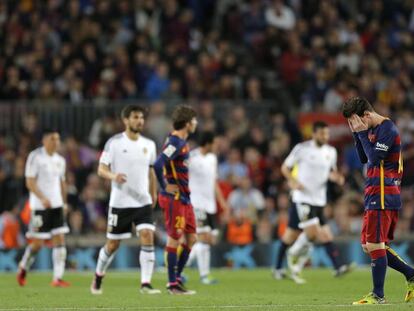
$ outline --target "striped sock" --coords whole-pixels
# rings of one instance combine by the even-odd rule
[[[403,274],[406,278],[408,280],[409,280],[414,277],[414,269],[405,262],[393,249],[387,246],[386,248],[387,254],[388,266]]]

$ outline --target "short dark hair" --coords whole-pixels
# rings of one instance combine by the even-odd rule
[[[183,129],[186,125],[188,123],[197,115],[195,110],[191,107],[186,105],[180,105],[174,110],[172,114],[172,118],[173,126],[174,130],[178,130]]]
[[[342,107],[342,114],[345,118],[349,118],[354,114],[355,114],[361,117],[363,116],[365,111],[368,111],[373,112],[374,110],[372,106],[368,101],[368,100],[362,97],[353,97],[344,102],[344,103]]]
[[[315,121],[313,124],[312,129],[314,133],[318,130],[320,129],[327,128],[328,126],[328,124],[326,122],[322,121]]]
[[[201,146],[205,146],[209,144],[212,144],[215,138],[215,134],[213,132],[209,131],[205,131],[200,134],[199,141],[199,145]]]
[[[124,107],[121,112],[121,117],[122,119],[127,118],[129,118],[132,112],[141,112],[146,118],[147,110],[147,109],[139,105],[128,105]]]
[[[47,127],[49,128],[43,128],[42,131],[42,137],[44,137],[51,134],[58,133],[59,133],[57,129],[55,128],[51,128]]]

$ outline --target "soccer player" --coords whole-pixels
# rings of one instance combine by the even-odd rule
[[[29,198],[29,202],[31,210],[31,216],[28,233],[25,235],[33,241],[26,248],[24,254],[19,264],[17,279],[19,285],[23,287],[26,283],[26,275],[34,261],[36,255],[43,245],[44,240],[52,239],[53,248],[52,252],[53,264],[53,280],[50,286],[57,287],[67,287],[71,285],[62,279],[64,274],[66,257],[65,234],[70,231],[66,223],[64,209],[66,206],[66,186],[65,182],[66,162],[64,158],[57,153],[60,142],[60,134],[55,130],[50,129],[43,132],[42,146],[32,151],[28,157],[25,170],[26,185],[30,193]]]
[[[168,234],[166,249],[166,262],[168,269],[168,284],[167,289],[170,294],[177,295],[186,295],[195,294],[195,291],[188,290],[183,286],[181,274],[188,259],[192,247],[196,241],[196,225],[194,213],[190,198],[188,164],[189,158],[189,147],[187,143],[187,139],[190,134],[195,132],[197,125],[196,113],[190,106],[180,105],[174,111],[172,115],[173,131],[167,138],[162,151],[155,162],[154,167],[161,189],[159,196],[159,204],[164,212],[166,229]],[[177,249],[180,246],[182,250],[178,256]],[[181,238],[184,242],[180,245]]]
[[[100,250],[96,268],[96,272],[90,289],[92,294],[102,294],[102,280],[116,253],[122,239],[131,238],[131,228],[134,224],[141,246],[139,259],[141,270],[141,285],[140,292],[148,294],[159,294],[160,290],[152,288],[151,283],[155,260],[154,243],[154,235],[155,227],[153,223],[152,209],[156,201],[156,179],[152,167],[156,157],[156,147],[153,141],[141,135],[145,120],[145,109],[136,105],[128,105],[122,110],[121,115],[125,128],[124,132],[114,136],[107,141],[99,162],[98,175],[112,182],[109,206],[106,243]]]
[[[200,276],[201,283],[207,285],[214,284],[218,281],[210,277],[210,268],[211,246],[215,244],[219,233],[216,216],[217,211],[216,198],[223,208],[227,210],[227,205],[225,200],[217,183],[217,158],[214,152],[216,148],[216,139],[214,133],[210,132],[205,132],[201,134],[200,142],[200,146],[190,152],[189,169],[189,185],[191,193],[190,197],[193,205],[197,223],[197,242],[193,247],[190,257],[196,258]]]
[[[401,181],[403,174],[403,164],[400,134],[394,123],[389,119],[376,113],[371,105],[365,98],[354,97],[343,103],[342,114],[348,120],[349,126],[353,134],[357,151],[361,162],[367,164],[367,172],[364,203],[365,207],[361,237],[362,250],[370,255],[373,285],[373,290],[360,300],[354,302],[353,304],[385,304],[384,291],[384,284],[387,265],[401,273],[406,277],[407,290],[404,302],[409,302],[414,296],[414,269],[405,263],[388,244],[393,238],[394,232],[398,218],[398,213],[401,208]]]
[[[297,144],[293,149],[284,162],[281,169],[282,173],[287,180],[292,192],[292,205],[289,211],[289,218],[288,227],[282,239],[274,273],[275,279],[282,279],[285,275],[282,266],[283,258],[289,245],[292,245],[288,259],[292,279],[297,283],[301,284],[306,282],[300,277],[299,273],[305,262],[308,251],[314,241],[319,240],[325,248],[331,260],[335,270],[335,275],[339,276],[349,271],[349,265],[340,265],[337,260],[338,252],[333,242],[333,235],[325,220],[323,210],[327,200],[327,184],[329,180],[340,185],[344,185],[344,176],[337,171],[336,163],[337,159],[337,150],[328,144],[329,138],[329,129],[326,123],[318,121],[313,124],[313,139]],[[295,265],[298,260],[302,261]]]

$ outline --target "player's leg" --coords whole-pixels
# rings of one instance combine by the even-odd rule
[[[137,209],[137,217],[135,221],[136,226],[136,230],[139,236],[140,244],[141,246],[139,259],[140,263],[141,271],[141,293],[156,294],[162,293],[157,289],[152,288],[151,283],[155,263],[155,259],[154,236],[155,227],[153,223],[152,211],[152,207],[149,205],[144,207]]]
[[[198,236],[198,241],[200,241],[201,246],[198,251],[199,255],[198,264],[199,262],[200,279],[202,284],[209,285],[216,284],[218,281],[210,275],[211,255],[211,246],[216,244],[219,233],[218,225],[216,219],[216,215],[207,213],[207,225],[208,231],[201,236],[202,237]],[[192,251],[194,251],[194,246]],[[195,243],[198,244],[199,242]]]
[[[211,238],[209,232],[204,232],[197,235],[197,242],[194,246],[191,253],[195,253],[196,255],[199,272],[201,282],[206,284],[210,284],[208,279],[210,272],[210,248]]]
[[[55,287],[67,287],[71,285],[62,279],[65,271],[67,252],[65,244],[65,237],[63,233],[60,234],[54,234],[52,237],[53,248],[52,252],[53,270],[53,280],[51,285]]]
[[[106,274],[107,270],[112,262],[120,245],[120,240],[111,239],[107,239],[106,243],[100,250],[98,256],[96,268],[95,273],[90,289],[92,294],[99,295],[103,293],[102,287],[102,283],[103,279]]]
[[[331,261],[335,271],[334,276],[339,277],[345,275],[353,270],[354,264],[341,264],[339,258],[339,252],[334,242],[334,237],[329,225],[325,224],[321,222],[322,226],[318,236],[318,240],[323,246]]]
[[[276,259],[275,268],[273,272],[273,277],[278,280],[282,279],[286,277],[286,272],[283,267],[283,264],[287,250],[288,250],[289,246],[293,244],[301,233],[301,231],[288,227],[284,233],[280,241],[281,241],[277,255]]]
[[[55,287],[67,287],[71,284],[63,280],[63,277],[65,269],[67,253],[65,241],[65,234],[69,232],[69,228],[66,224],[64,212],[63,208],[56,208],[50,210],[51,219],[52,223],[52,229],[51,229],[53,249],[52,251],[53,271],[53,280],[51,285]]]
[[[122,209],[109,207],[108,216],[107,235],[106,233],[107,240],[104,246],[99,251],[95,273],[90,289],[92,294],[98,295],[103,293],[101,286],[102,286],[102,282],[107,270],[112,262],[120,245],[121,240],[129,238],[132,236],[131,231],[132,220],[130,209]]]
[[[414,269],[409,265],[388,245],[389,241],[393,240],[395,228],[397,224],[398,220],[398,211],[386,211],[388,217],[391,223],[387,238],[386,247],[385,245],[387,256],[388,266],[404,275],[406,279],[407,290],[405,298],[405,302],[411,301],[414,297]]]
[[[299,221],[300,223],[299,217],[297,213],[296,207],[293,202],[289,209],[289,213],[288,226],[281,239],[280,240],[281,242],[278,251],[275,264],[275,268],[273,271],[273,277],[278,280],[285,278],[286,274],[283,268],[283,263],[288,247],[293,244],[300,234],[301,230],[299,227]]]
[[[389,224],[386,219],[381,219],[384,215],[382,210],[367,210],[364,214],[363,226],[361,236],[361,244],[364,251],[370,255],[371,259],[371,266],[373,286],[373,291],[361,299],[352,304],[380,304],[385,303],[384,292],[384,285],[387,266],[387,257],[385,247],[385,241],[384,232],[388,232]]]
[[[20,286],[24,286],[26,283],[26,276],[27,272],[30,268],[34,262],[37,254],[43,245],[44,240],[52,238],[50,233],[52,225],[50,214],[50,210],[36,210],[31,212],[31,216],[28,231],[26,234],[27,238],[31,239],[33,241],[27,245],[24,253],[19,265],[17,276],[17,281]]]
[[[37,254],[41,248],[43,244],[43,240],[39,239],[33,238],[30,244],[27,245],[25,249],[24,253],[20,261],[18,266],[17,281],[20,286],[25,286],[26,284],[26,277],[27,273],[30,269],[35,260]]]
[[[180,243],[180,239],[184,233],[185,221],[185,216],[184,205],[179,200],[175,200],[174,197],[163,195],[159,195],[159,206],[163,209],[164,213],[165,225],[167,233],[167,241],[165,251],[166,251],[165,260],[168,272],[168,282],[167,289],[169,293],[173,295],[194,294],[192,291],[188,291],[180,286],[177,281],[177,276],[176,272],[178,259],[177,250]]]
[[[196,221],[194,212],[193,208],[191,204],[183,204],[184,225],[185,223],[183,230],[185,234],[185,242],[180,245],[181,251],[178,257],[177,264],[176,279],[180,286],[183,287],[183,284],[181,275],[187,262],[193,246],[197,241],[196,226]]]
[[[200,275],[201,277],[200,264],[200,260],[202,261],[203,244],[207,243],[206,241],[205,234],[211,230],[207,225],[207,213],[200,209],[194,209],[197,225],[197,242],[193,246],[191,251],[187,262],[187,266],[191,266],[191,264],[195,261],[193,260],[197,260],[197,265],[199,269]]]

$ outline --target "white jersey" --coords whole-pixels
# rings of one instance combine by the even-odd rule
[[[113,136],[107,141],[100,159],[100,163],[110,166],[111,171],[115,173],[122,173],[126,175],[126,182],[121,185],[112,180],[109,206],[117,208],[137,208],[152,204],[152,198],[149,191],[149,172],[150,166],[154,164],[156,157],[156,147],[153,141],[140,135],[136,141],[129,139],[125,132]]]
[[[198,148],[190,152],[189,165],[189,186],[191,194],[190,193],[191,202],[194,208],[205,212],[213,214],[217,212],[215,192],[217,173],[217,159],[216,155],[212,153],[202,154],[200,149]]]
[[[61,185],[61,181],[65,180],[66,162],[64,158],[57,153],[49,155],[43,146],[32,151],[28,156],[25,169],[25,178],[36,178],[36,183],[38,188],[50,202],[52,208],[56,208],[63,207],[64,202],[63,201]],[[30,206],[32,210],[44,210],[45,208],[41,201],[34,193],[30,192],[29,199]]]
[[[336,168],[337,156],[337,152],[335,148],[329,145],[318,146],[314,140],[310,140],[297,144],[285,160],[284,163],[287,167],[292,168],[297,165],[297,176],[294,177],[304,186],[304,190],[292,190],[292,199],[294,203],[304,203],[317,206],[325,206],[327,202],[327,184],[330,172]]]

